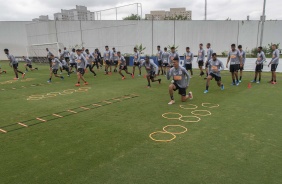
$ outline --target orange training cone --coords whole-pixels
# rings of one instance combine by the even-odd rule
[[[250,89],[252,87],[250,82],[249,84],[248,82],[248,88]]]

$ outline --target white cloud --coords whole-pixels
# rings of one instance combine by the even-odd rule
[[[131,1],[127,0],[109,0],[105,1],[97,0],[10,0],[8,1],[0,0],[1,8],[0,21],[27,21],[37,17],[40,15],[48,15],[53,20],[53,14],[60,11],[62,9],[71,9],[75,7],[75,5],[83,5],[87,6],[89,10],[93,11],[138,2],[142,3],[143,7],[143,15],[150,12],[150,10],[160,10],[162,9],[167,10],[172,7],[187,7],[185,8],[192,11],[192,20],[204,20],[204,0],[199,0],[195,1],[189,0],[184,1],[182,0],[145,0],[141,1],[135,0]],[[234,20],[244,20],[249,14],[251,19],[259,19],[262,12],[263,0],[208,0],[208,20],[223,20],[228,17]],[[266,19],[281,20],[282,18],[281,9],[282,5],[282,1],[274,0],[267,0],[266,9]],[[119,9],[120,17],[126,16],[126,14],[136,13],[136,7]],[[115,11],[109,12],[107,14],[112,14],[112,17],[115,17]]]

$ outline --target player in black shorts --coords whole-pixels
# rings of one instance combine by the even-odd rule
[[[200,48],[198,52],[198,59],[197,57],[198,66],[200,70],[200,76],[203,76],[204,74],[203,70],[205,55],[205,50],[203,48],[203,44],[201,44],[203,43],[199,44],[199,48]]]
[[[231,50],[229,52],[227,61],[226,66],[226,68],[228,68],[228,64],[230,60],[230,71],[232,79],[232,84],[230,85],[234,85],[238,86],[239,85],[239,81],[238,74],[239,66],[241,66],[243,65],[242,60],[242,58],[240,54],[239,50],[236,49],[236,45],[234,44],[231,45]],[[235,80],[236,78],[236,82]]]
[[[52,61],[51,57],[52,53],[50,52],[48,48],[46,48],[47,54],[47,58],[49,63],[50,69],[51,71],[52,65]]]
[[[262,51],[262,47],[258,47],[257,59],[255,63],[256,65],[255,72],[255,76],[253,81],[250,82],[257,83],[259,84],[261,80],[261,73],[263,68],[263,64],[266,58],[264,52]],[[257,77],[259,74],[259,79],[257,82]]]
[[[122,77],[122,81],[123,79],[124,81],[125,77],[122,73],[122,70],[126,71],[125,72],[133,77],[133,76],[132,74],[128,72],[126,61],[124,57],[120,55],[122,54],[121,53],[119,50],[117,53],[118,61],[119,69],[119,73]]]
[[[24,56],[23,57],[23,58],[26,63],[24,66],[25,66],[26,70],[27,73],[28,69],[28,67],[31,71],[35,70],[38,70],[38,68],[33,68],[32,65],[32,61],[28,58]]]
[[[163,66],[162,56],[163,52],[160,47],[161,46],[157,46],[157,52],[158,50],[157,54],[158,64],[159,70],[158,71],[158,75],[160,75],[160,70],[162,72],[161,75],[165,74],[164,73]]]
[[[157,82],[158,80],[159,84],[161,83],[161,79],[155,79],[156,77],[156,71],[158,71],[158,66],[153,62],[155,61],[150,60],[149,56],[146,56],[145,60],[141,65],[141,67],[144,66],[147,73],[146,77],[148,82],[148,84],[147,88],[150,88],[151,87],[150,83],[150,79],[153,82]]]
[[[132,73],[134,77],[135,71],[135,67],[138,67],[139,71],[139,76],[141,76],[141,70],[140,63],[141,65],[140,60],[140,54],[135,46],[134,50],[133,61],[133,72]]]
[[[63,80],[65,78],[62,76],[58,75],[58,73],[57,73],[60,66],[59,67],[60,63],[60,62],[58,58],[55,58],[53,54],[50,56],[50,57],[52,61],[52,70],[50,72],[50,77],[48,81],[46,82],[50,83],[52,79],[53,73],[55,77],[60,78]]]
[[[26,77],[25,76],[25,73],[22,72],[18,70],[18,60],[11,54],[10,54],[8,49],[4,49],[4,53],[6,54],[8,59],[9,59],[10,63],[8,64],[13,68],[16,78],[15,76],[14,80],[18,80],[19,79],[18,77],[18,73],[22,74],[22,78]]]
[[[210,81],[214,78],[217,83],[217,85],[222,89],[220,90],[224,90],[224,86],[222,82],[221,81],[221,76],[220,71],[224,69],[224,67],[223,63],[219,60],[218,61],[216,53],[214,53],[210,56],[213,57],[208,61],[209,70],[209,74],[207,78],[206,86],[206,90],[204,92],[205,94],[208,93],[210,84]]]
[[[117,52],[114,46],[112,49],[112,54],[111,52],[112,57],[111,55],[112,61],[113,66],[114,64],[114,72],[117,72],[118,63],[118,59]]]
[[[269,64],[268,67],[271,65],[271,68],[272,78],[270,82],[272,84],[277,84],[276,77],[276,70],[279,63],[280,52],[277,48],[277,46],[278,45],[274,44],[272,46],[273,53],[272,54],[272,59]]]

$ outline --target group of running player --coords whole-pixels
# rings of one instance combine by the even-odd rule
[[[181,97],[181,101],[194,98],[192,92],[187,93],[186,91],[193,75],[192,62],[193,64],[194,55],[187,46],[184,55],[184,67],[180,66],[180,56],[176,51],[174,47],[170,47],[170,51],[165,47],[163,52],[160,46],[157,46],[157,56],[158,64],[155,64],[153,60],[147,55],[143,60],[137,48],[134,48],[133,61],[133,68],[132,73],[128,72],[127,63],[122,53],[114,48],[110,51],[108,46],[105,46],[103,57],[98,49],[95,49],[93,53],[83,47],[82,49],[73,49],[70,53],[65,46],[63,53],[60,49],[58,58],[46,48],[48,58],[50,66],[50,79],[46,82],[51,82],[53,75],[64,80],[64,76],[58,75],[58,70],[62,71],[65,70],[68,74],[70,76],[74,68],[77,75],[77,82],[74,86],[80,86],[80,81],[84,81],[84,85],[88,85],[88,82],[85,80],[84,75],[88,68],[91,73],[95,76],[97,75],[93,69],[96,65],[97,69],[103,68],[102,62],[105,66],[105,75],[111,75],[112,71],[112,67],[114,67],[114,72],[118,72],[124,81],[125,77],[122,72],[123,70],[133,78],[134,78],[136,66],[139,71],[139,76],[141,76],[141,68],[144,66],[147,73],[145,76],[148,82],[148,88],[152,87],[150,81],[161,83],[161,79],[156,79],[157,75],[166,75],[168,80],[173,79],[169,87],[169,92],[171,100],[169,104],[175,103],[173,95],[173,91],[178,90]],[[210,81],[214,78],[221,90],[224,90],[224,86],[221,80],[221,76],[220,71],[224,69],[224,65],[217,57],[216,53],[214,53],[210,43],[206,44],[207,54],[203,48],[203,44],[199,44],[199,50],[197,56],[197,63],[200,70],[200,76],[206,75],[206,89],[203,93],[208,93],[209,91]],[[241,81],[246,57],[246,53],[242,49],[240,44],[236,50],[236,45],[232,44],[228,56],[226,67],[227,68],[230,61],[230,66],[229,66],[232,79],[232,85],[236,85],[238,86]],[[261,46],[258,49],[255,72],[255,78],[252,82],[260,83],[261,79],[261,74],[263,67],[263,63],[267,61]],[[271,65],[272,79],[269,83],[276,84],[276,69],[279,63],[279,51],[274,43],[272,46],[273,51],[272,55],[272,59],[268,65]],[[13,67],[16,77],[15,79],[18,79],[18,73],[22,74],[23,79],[25,76],[25,72],[18,70],[18,62],[16,58],[10,54],[8,49],[3,50],[10,61],[10,66]],[[38,70],[38,68],[33,69],[31,60],[23,55],[23,59],[26,63],[25,65],[26,71],[31,70]],[[256,79],[259,74],[259,80]],[[240,78],[238,73],[240,70]],[[205,71],[203,68],[205,65]],[[117,69],[119,66],[119,72]]]

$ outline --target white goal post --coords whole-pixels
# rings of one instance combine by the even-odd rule
[[[47,59],[47,53],[46,48],[48,48],[51,53],[54,54],[55,57],[59,57],[60,56],[59,51],[60,48],[63,52],[64,45],[63,44],[58,42],[53,42],[55,43],[51,43],[33,44],[31,45],[26,47],[27,53],[27,57],[31,58],[34,61],[32,62],[37,62],[41,63],[48,62]]]

